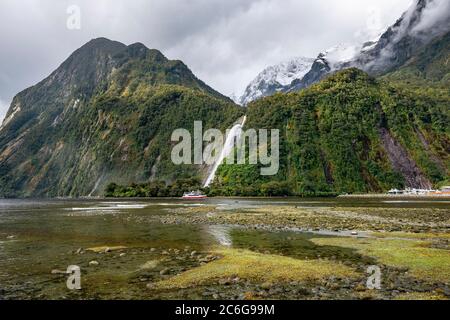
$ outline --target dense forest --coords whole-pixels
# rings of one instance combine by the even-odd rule
[[[183,192],[200,188],[210,169],[205,165],[174,165],[170,157],[172,148],[171,133],[180,127],[193,132],[194,121],[203,121],[203,131],[215,127],[223,132],[247,114],[245,129],[278,129],[280,133],[280,169],[275,176],[260,176],[260,165],[236,165],[224,164],[219,167],[214,183],[203,191],[212,196],[331,196],[344,193],[384,192],[392,188],[416,187],[431,188],[449,184],[450,114],[449,70],[450,38],[448,33],[421,48],[405,64],[389,73],[375,78],[356,68],[342,70],[301,91],[277,94],[252,102],[245,108],[237,105],[199,80],[181,61],[169,60],[156,50],[151,50],[139,43],[128,46],[102,38],[93,40],[73,53],[58,69],[40,83],[21,92],[14,99],[0,133],[0,197],[59,196],[106,196],[122,197],[157,196],[180,196]]]
[[[344,193],[382,192],[394,187],[401,188],[408,186],[409,173],[414,173],[426,184],[427,180],[434,186],[444,183],[448,177],[450,165],[448,154],[450,144],[449,115],[449,101],[431,93],[427,94],[404,90],[383,80],[377,80],[356,69],[348,69],[332,76],[318,84],[298,93],[280,94],[254,102],[248,108],[248,128],[277,128],[282,132],[280,148],[280,171],[276,177],[264,177],[259,175],[258,167],[249,165],[224,165],[220,167],[218,178],[213,188],[219,193],[238,195],[260,195],[270,181],[281,193],[302,195],[322,195]],[[395,149],[389,150],[387,138],[394,140],[399,151],[405,151],[409,162],[417,166],[417,172],[402,171],[401,164],[392,163],[396,158]]]
[[[322,196],[350,193],[383,192],[391,188],[403,188],[412,182],[437,186],[446,182],[450,166],[448,154],[450,139],[448,102],[433,91],[427,94],[401,88],[383,80],[378,80],[357,69],[348,69],[332,76],[318,84],[300,92],[288,94],[277,94],[250,104],[247,111],[248,117],[246,128],[277,128],[281,131],[280,152],[280,172],[275,176],[260,176],[259,165],[221,165],[214,183],[204,191],[213,196],[283,196],[287,195]],[[107,194],[116,196],[129,195],[137,189],[148,190],[144,185],[130,189],[120,188]],[[394,162],[397,156],[411,157],[403,160],[416,169],[405,168]],[[164,188],[178,190],[174,193],[164,191],[160,194],[175,196],[182,194],[176,184]],[[184,191],[202,186],[198,181],[190,185],[185,185]],[[395,149],[389,146],[389,140],[394,141]]]
[[[205,168],[201,166],[175,166],[170,159],[172,132],[180,127],[191,131],[195,121],[202,121],[204,129],[215,128],[225,130],[244,114],[244,109],[200,81],[181,61],[169,60],[158,51],[148,49],[141,44],[127,45],[101,38],[93,40],[72,54],[55,72],[38,84],[19,93],[14,99],[7,118],[17,110],[11,121],[5,124],[0,132],[0,197],[22,197],[37,196],[41,197],[103,195],[105,187],[112,182],[126,184],[160,180],[169,183],[182,178],[202,177]]]

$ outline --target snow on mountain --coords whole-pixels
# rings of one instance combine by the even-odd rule
[[[322,62],[327,63],[331,70],[331,71],[339,69],[340,65],[347,62],[352,61],[355,57],[361,50],[362,46],[356,45],[350,45],[340,44],[329,49],[319,54],[317,60],[321,60]]]
[[[271,95],[277,92],[284,91],[294,80],[302,78],[310,69],[315,59],[303,57],[298,57],[291,60],[269,67],[264,70],[249,84],[244,93],[239,100],[240,104],[245,105],[260,98]]]
[[[260,98],[279,92],[291,92],[304,89],[321,80],[329,74],[346,68],[355,67],[363,70],[371,75],[379,76],[388,73],[404,64],[416,52],[435,37],[442,35],[450,30],[450,0],[415,0],[409,9],[391,26],[376,38],[364,43],[351,45],[343,44],[333,47],[319,54],[316,59],[304,58],[299,58],[265,69],[256,79],[252,81],[239,101],[243,105]]]
[[[381,75],[393,70],[407,61],[415,52],[435,38],[444,34],[450,30],[450,1],[446,0],[415,0],[411,7],[407,10],[395,24],[390,27],[383,33],[378,41],[369,49],[361,50],[360,54],[355,58],[351,65],[358,67],[372,75]]]
[[[234,92],[233,92],[227,96],[237,104],[241,103],[240,102],[240,97]]]
[[[405,63],[422,47],[428,43],[435,37],[442,35],[450,30],[450,0],[415,0],[412,5],[395,24],[390,27],[377,38],[360,45],[340,45],[327,50],[321,53],[314,62],[310,70],[302,79],[294,80],[286,91],[289,92],[301,90],[321,80],[329,74],[336,71],[352,67],[356,67],[372,75],[378,76],[391,72]]]

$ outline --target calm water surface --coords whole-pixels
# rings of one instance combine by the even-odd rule
[[[0,199],[0,299],[17,298],[21,299],[102,298],[125,299],[155,298],[146,295],[145,284],[159,275],[160,269],[169,266],[181,272],[193,266],[181,258],[176,260],[164,257],[164,251],[169,250],[206,252],[211,245],[229,246],[261,251],[267,250],[297,257],[314,257],[319,253],[323,256],[332,255],[347,259],[355,256],[354,251],[314,246],[308,239],[318,235],[282,232],[251,231],[222,226],[182,225],[162,225],[155,215],[170,214],[169,209],[183,207],[213,205],[221,209],[251,208],[263,205],[281,205],[303,207],[425,207],[448,208],[450,203],[445,200],[411,199],[288,199],[210,199],[200,202],[161,199],[143,200],[14,200]],[[65,283],[65,277],[50,273],[53,269],[64,270],[70,265],[80,265],[83,276],[83,292],[68,292]],[[101,254],[90,252],[75,254],[79,248],[90,248],[99,246],[122,246],[128,248],[121,257],[119,252]],[[161,266],[150,272],[142,268],[150,261],[159,261]],[[93,267],[88,264],[93,260],[99,261],[99,266]]]

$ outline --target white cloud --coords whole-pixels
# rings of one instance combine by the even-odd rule
[[[0,127],[4,119],[9,107],[9,104],[0,99]]]
[[[52,71],[76,49],[91,39],[101,36],[126,43],[141,42],[151,48],[159,49],[170,58],[183,60],[200,78],[216,89],[226,94],[234,92],[240,94],[248,83],[265,67],[296,56],[307,56],[314,57],[321,51],[337,44],[358,41],[392,24],[408,7],[411,0],[229,0],[117,0],[113,1],[103,0],[40,0],[0,0],[0,29],[9,31],[0,33],[0,42],[2,46],[0,53],[0,96],[9,101],[18,92],[42,79]],[[81,30],[68,30],[66,24],[68,16],[66,11],[69,5],[78,5],[81,10]]]
[[[449,17],[450,13],[450,0],[432,0],[428,6],[424,10],[421,20],[412,31],[414,33],[418,33],[425,30],[427,31],[427,36],[430,36],[429,32],[431,27],[437,26],[438,30],[433,30],[433,32],[438,32],[441,30],[448,30],[450,23]]]

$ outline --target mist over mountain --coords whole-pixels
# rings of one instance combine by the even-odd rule
[[[282,89],[289,94],[276,93],[248,104],[248,126],[252,128],[278,127],[281,133],[281,169],[277,176],[270,179],[258,176],[256,167],[222,166],[215,186],[219,190],[235,190],[234,194],[256,195],[265,193],[268,189],[279,195],[287,193],[306,195],[349,192],[361,193],[386,191],[392,187],[431,188],[448,182],[450,170],[450,99],[449,95],[450,79],[450,34],[448,2],[436,0],[419,0],[392,26],[377,39],[358,45],[339,45],[320,53],[305,76],[293,80],[291,84]]]
[[[416,0],[413,4],[394,25],[390,27],[375,41],[371,40],[361,45],[349,46],[338,46],[319,54],[310,71],[301,79],[294,80],[287,91],[296,91],[307,87],[319,81],[329,74],[336,71],[351,67],[356,67],[367,72],[371,75],[379,76],[392,71],[406,63],[415,53],[434,39],[443,35],[450,31],[450,3],[445,0]]]
[[[268,79],[276,78],[278,72],[281,76],[286,72],[281,68],[270,67],[262,72],[257,78],[250,83],[239,102],[244,105],[257,99],[279,92],[291,92],[303,89],[321,80],[329,74],[346,68],[355,67],[365,71],[372,75],[378,76],[386,74],[405,64],[411,57],[432,40],[440,37],[450,31],[450,5],[448,1],[442,0],[415,0],[411,6],[398,20],[376,39],[372,39],[360,44],[340,44],[321,52],[311,64],[306,64],[302,72],[291,78],[289,84],[280,85]]]

